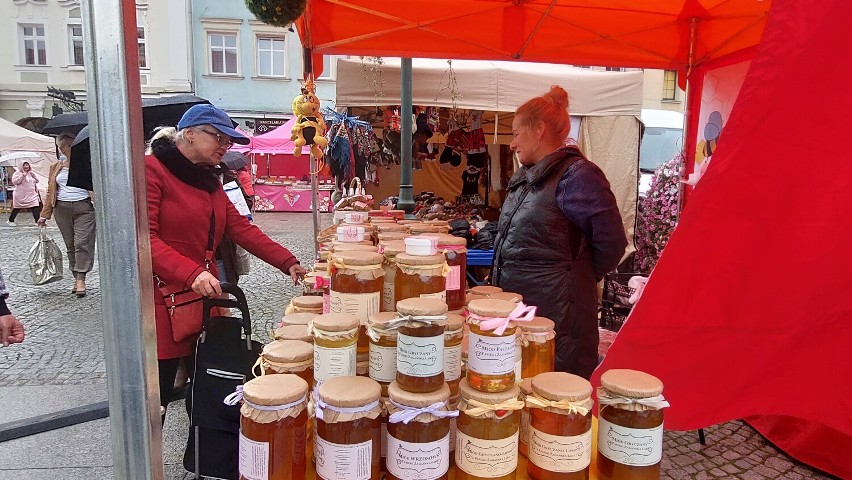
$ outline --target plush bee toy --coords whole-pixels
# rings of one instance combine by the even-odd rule
[[[310,145],[311,152],[318,161],[323,158],[325,148],[328,144],[328,140],[324,137],[326,126],[320,110],[320,102],[315,93],[315,85],[310,78],[302,89],[302,94],[297,96],[292,103],[292,110],[296,117],[296,122],[292,129],[291,140],[295,141],[294,156],[301,155],[303,146]]]

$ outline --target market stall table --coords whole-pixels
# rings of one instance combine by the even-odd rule
[[[254,184],[256,200],[255,205],[255,211],[264,212],[311,212],[311,192],[310,185],[290,185]],[[319,202],[319,211],[325,213],[330,212],[332,188],[326,189],[322,186],[318,192]]]

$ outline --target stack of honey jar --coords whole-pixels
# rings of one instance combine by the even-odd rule
[[[255,377],[241,391],[240,478],[301,479],[312,460],[318,479],[380,479],[383,472],[390,479],[446,479],[453,467],[456,479],[516,479],[519,455],[527,456],[527,477],[535,479],[589,479],[592,466],[592,386],[585,378],[554,371],[554,321],[535,315],[536,308],[524,305],[520,295],[487,285],[466,290],[466,241],[446,234],[447,224],[402,222],[396,214],[373,212],[345,218],[343,227],[356,226],[351,238],[339,230],[341,241],[324,245],[328,252],[308,278],[307,296],[295,298],[259,359]],[[596,464],[597,479],[658,479],[662,448],[662,383],[651,375],[629,370],[605,371],[597,394],[600,411]]]

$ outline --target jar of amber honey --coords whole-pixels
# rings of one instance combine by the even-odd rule
[[[380,466],[381,440],[381,420],[380,385],[367,377],[338,377],[326,381],[318,388],[315,411],[316,429],[314,452],[317,478],[328,480],[337,480],[345,478],[379,480],[381,475]]]
[[[433,236],[437,239],[437,247],[440,252],[444,253],[449,267],[449,272],[446,278],[446,302],[450,310],[454,310],[459,309],[465,306],[465,301],[467,278],[467,242],[465,238],[455,236],[447,234],[426,234],[422,236],[428,237]]]
[[[346,313],[355,316],[364,326],[370,314],[379,312],[383,283],[384,270],[382,266],[385,257],[377,253],[369,252],[343,252],[332,255],[332,275],[330,291],[330,313]]]
[[[286,309],[285,314],[296,313],[308,313],[321,314],[323,307],[323,301],[322,297],[316,296],[297,296],[292,299],[288,308]]]
[[[605,372],[601,377],[601,386],[598,390],[599,414],[597,467],[599,478],[606,480],[656,480],[660,478],[660,465],[662,457],[663,437],[663,408],[670,406],[662,395],[663,385],[659,379],[646,373],[628,369],[616,369]],[[642,444],[629,440],[633,438],[643,438]]]
[[[461,353],[462,341],[464,337],[464,317],[458,314],[452,313],[447,313],[447,324],[444,336],[444,378],[448,385],[452,396],[458,396],[458,385],[461,379],[462,373],[462,364]]]
[[[525,405],[521,413],[521,421],[519,431],[519,450],[520,454],[526,457],[528,453],[528,449],[530,433],[530,412],[528,406]],[[525,402],[527,397],[533,394],[531,377],[523,380],[518,384],[520,391],[520,400]]]
[[[520,378],[532,378],[541,373],[553,372],[555,363],[555,325],[552,320],[542,317],[536,317],[528,322],[520,323],[518,339],[520,346]]]
[[[516,338],[517,322],[532,320],[536,308],[513,303],[508,301],[487,299],[488,300],[472,300],[468,306],[467,321],[469,329],[468,339],[467,378],[473,388],[487,392],[501,392],[509,389],[516,384],[515,374]]]
[[[240,423],[238,464],[241,479],[304,479],[306,472],[306,442],[308,414],[306,409],[308,384],[296,375],[282,374],[263,376],[250,380],[235,393],[226,398],[225,403],[229,405],[235,405],[242,400]]]
[[[405,244],[400,241],[389,241],[381,244],[380,248],[384,258],[383,266],[385,274],[383,278],[383,284],[382,303],[381,310],[387,312],[394,312],[396,303],[395,297],[396,259],[398,254],[405,252]]]
[[[515,480],[517,470],[520,413],[524,405],[518,398],[519,390],[517,386],[513,386],[508,390],[496,393],[483,392],[475,389],[464,378],[460,384],[461,400],[459,406],[455,455],[456,471],[456,480],[473,480],[488,479]]]
[[[359,322],[353,315],[332,313],[319,315],[313,319],[309,329],[314,335],[314,373],[315,385],[318,385],[332,378],[339,377],[354,376],[356,373],[357,343],[359,335]]]
[[[313,344],[302,341],[292,340],[276,340],[264,346],[256,365],[260,369],[261,375],[278,374],[294,374],[304,379],[309,385],[313,385]]]
[[[425,298],[436,298],[444,302],[446,301],[446,276],[449,272],[444,254],[427,255],[423,256],[406,253],[401,253],[396,256],[397,266],[395,281],[395,302],[405,299],[418,297]]]
[[[396,380],[400,387],[406,391],[418,393],[432,392],[444,386],[444,334],[447,321],[446,313],[447,305],[440,300],[431,298],[411,298],[397,301],[398,324],[397,351],[397,371]]]
[[[370,342],[369,377],[379,383],[382,387],[382,397],[387,397],[387,386],[396,379],[397,369],[397,339],[398,331],[397,314],[393,312],[380,312],[369,316],[367,328],[367,332]]]
[[[389,385],[387,440],[387,451],[389,456],[386,461],[389,480],[440,479],[448,479],[450,448],[450,419],[457,416],[458,412],[450,409],[448,405],[449,388],[445,385],[433,392],[427,393],[413,393],[404,390],[395,381]]]
[[[562,372],[546,372],[532,378],[532,394],[526,397],[526,404],[530,412],[530,433],[528,451],[528,477],[534,480],[588,480],[592,448],[592,412],[593,402],[591,398],[592,388],[588,381],[578,376]]]
[[[304,325],[285,325],[276,329],[273,334],[273,340],[294,340],[301,341],[313,344],[314,342],[313,333]]]

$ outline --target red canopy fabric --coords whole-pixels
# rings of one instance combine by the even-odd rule
[[[294,142],[290,139],[293,125],[295,124],[297,118],[293,117],[284,124],[265,134],[253,137],[251,137],[251,143],[246,146],[235,145],[231,150],[243,153],[268,154],[278,155],[279,154],[287,154],[292,155],[294,148]]]
[[[849,155],[852,68],[837,59],[847,58],[852,32],[843,20],[852,14],[849,0],[800,1],[775,0],[762,40],[707,173],[694,192],[670,241],[642,296],[592,380],[597,386],[601,372],[614,368],[634,368],[661,377],[671,406],[666,413],[666,428],[687,430],[754,415],[768,416],[752,419],[757,428],[794,457],[838,476],[852,478],[852,363],[848,353],[852,340],[852,294],[845,278],[852,268],[849,240],[852,236],[852,164]]]

